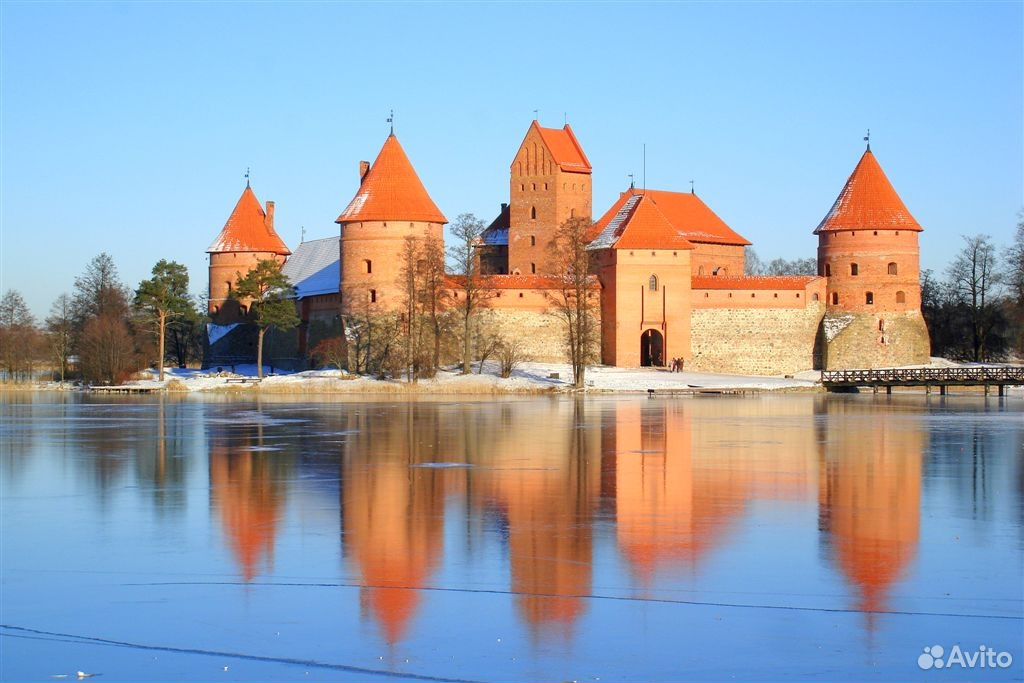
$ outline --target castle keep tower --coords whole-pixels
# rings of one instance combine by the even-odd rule
[[[552,275],[555,271],[550,261],[549,246],[559,226],[572,217],[590,218],[592,211],[591,165],[570,126],[566,124],[562,129],[541,128],[535,119],[531,125],[511,165],[508,247],[508,273]]]
[[[919,237],[922,229],[901,200],[872,153],[869,146],[829,212],[814,232],[819,237],[818,258],[819,274],[827,278],[827,308],[824,322],[825,344],[825,369],[888,367],[927,363],[930,351],[929,335],[921,312]]]
[[[248,183],[220,234],[207,251],[210,256],[209,269],[208,312],[215,323],[224,325],[243,321],[246,313],[246,302],[232,299],[231,293],[239,274],[244,276],[261,260],[273,259],[282,262],[292,253],[274,230],[274,203],[268,200],[265,211]]]
[[[360,186],[355,196],[336,221],[340,226],[340,279],[342,311],[346,314],[357,313],[366,306],[382,311],[394,311],[401,306],[397,283],[401,270],[400,256],[406,236],[443,240],[443,227],[447,220],[428,194],[394,133],[387,138],[373,166],[364,161],[360,165]]]

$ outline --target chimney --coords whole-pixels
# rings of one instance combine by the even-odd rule
[[[272,201],[266,201],[266,208],[265,225],[269,233],[274,231],[274,225],[275,203]]]
[[[367,161],[360,161],[359,168],[360,185],[363,181],[370,168],[370,163]]]

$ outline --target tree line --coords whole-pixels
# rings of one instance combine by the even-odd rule
[[[964,236],[962,247],[942,273],[924,269],[921,276],[922,296],[922,309],[931,337],[932,355],[974,362],[997,361],[1024,357],[1024,215],[1021,215],[1010,245],[1000,248],[989,235]]]
[[[58,295],[44,320],[38,322],[17,290],[8,290],[0,298],[0,364],[7,381],[25,381],[50,372],[54,380],[80,379],[89,383],[120,384],[151,363],[159,366],[162,377],[163,363],[156,363],[157,358],[170,359],[181,368],[202,358],[205,317],[200,313],[197,300],[188,293],[189,280],[187,270],[182,264],[161,260],[152,268],[152,277],[141,282],[134,290],[123,284],[110,254],[101,253],[90,261],[83,272],[75,279],[72,291]]]

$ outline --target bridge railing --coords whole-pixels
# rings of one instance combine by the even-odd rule
[[[836,383],[869,385],[878,384],[926,383],[939,385],[943,384],[976,383],[1024,384],[1024,366],[971,366],[967,367],[941,368],[871,369],[860,369],[829,371],[822,371],[822,384],[831,384]]]

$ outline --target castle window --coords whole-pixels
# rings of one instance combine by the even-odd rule
[[[537,217],[537,213],[536,208],[537,207],[533,206],[531,207],[531,211],[530,218],[532,219],[536,219]]]
[[[535,263],[531,263],[531,274],[536,274],[536,265]]]
[[[573,191],[577,190],[576,189],[576,185],[577,184],[573,183],[572,188]]]
[[[865,297],[865,303],[868,305],[873,305],[874,301],[873,293],[871,292],[866,292]]]
[[[365,259],[363,263],[364,263],[364,271],[367,275],[372,273],[372,261],[368,259]]]
[[[531,186],[533,191],[536,191],[537,187],[536,183],[532,183]]]
[[[523,298],[524,296],[525,295],[521,292],[518,294],[519,298]]]
[[[567,183],[563,182],[563,190],[566,190],[567,188]]]
[[[530,245],[532,246],[536,246],[536,237],[535,235],[531,235],[530,238]]]
[[[778,293],[774,293],[774,297],[772,297],[778,299]],[[798,294],[797,296],[799,296]]]
[[[521,184],[521,191],[525,191],[525,184]]]
[[[229,295],[231,294],[232,290],[232,284],[231,280],[226,282],[227,287],[227,291]]]
[[[832,295],[832,304],[834,305],[838,305],[839,301],[839,296],[837,292],[833,292]]]
[[[581,190],[585,190],[586,189],[586,185],[584,182],[581,186]]]
[[[873,231],[873,235],[876,236],[878,235],[878,231]]]
[[[820,299],[818,294],[816,293],[815,292],[812,296],[812,300],[817,303]]]
[[[377,299],[377,293],[375,289],[370,289],[369,292],[369,303],[376,303]]]
[[[219,313],[219,306],[214,306],[213,308],[213,312],[215,315]]]
[[[824,263],[824,276],[827,277],[831,276],[831,269],[830,264],[826,263],[825,265]]]
[[[709,298],[709,293],[707,292],[705,292],[704,296],[705,298]]]
[[[888,275],[897,275],[898,271],[898,265],[894,262],[890,262],[888,265]]]
[[[896,302],[901,304],[906,303],[906,295],[904,291],[896,291]]]
[[[857,263],[851,263],[850,266],[850,272],[851,276],[858,276],[859,274],[859,267]]]
[[[546,192],[549,188],[548,187],[548,183],[544,183],[544,189]]]
[[[880,332],[884,332],[884,321],[883,319],[879,319],[878,324],[878,329]]]
[[[796,293],[796,298],[798,298],[798,300],[801,296],[800,292]]]
[[[575,216],[575,209],[573,208],[571,209],[570,210],[570,218],[574,218]]]
[[[704,276],[705,274],[704,266],[702,264],[698,269],[698,276]]]
[[[756,294],[755,293],[751,293],[751,298],[755,298],[756,296]]]
[[[652,274],[649,279],[649,290],[653,292],[658,291],[659,284],[657,276]]]
[[[733,297],[733,293],[729,291],[728,298],[732,298]]]

